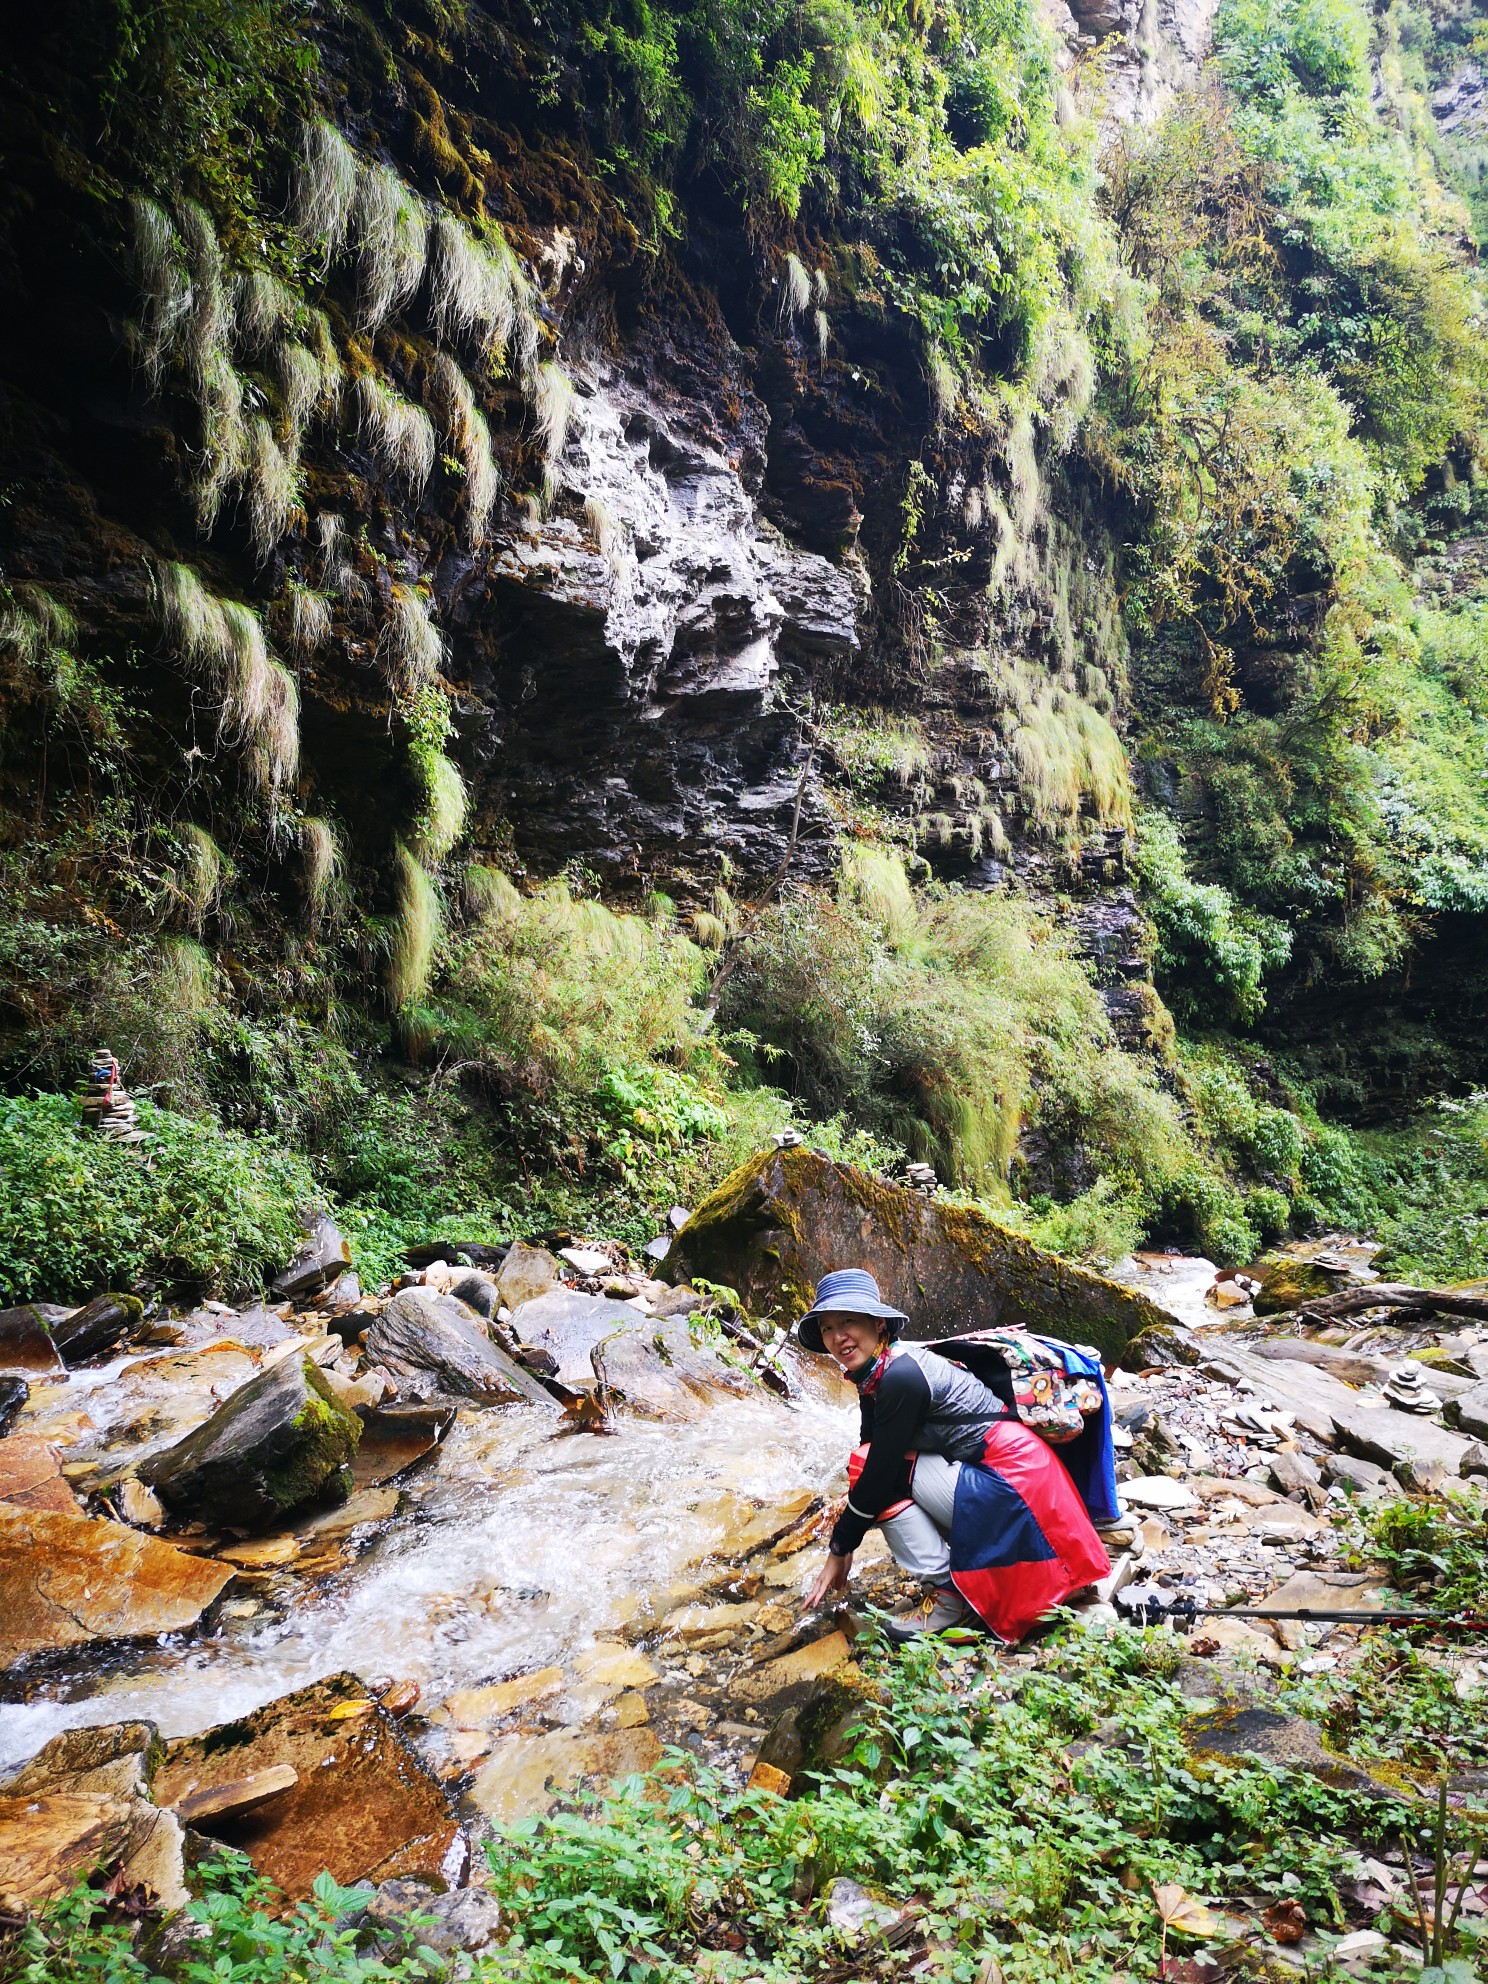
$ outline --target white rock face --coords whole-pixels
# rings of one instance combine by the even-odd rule
[[[1211,50],[1218,0],[1045,0],[1045,13],[1070,49],[1071,60],[1097,53],[1098,64],[1088,64],[1081,81],[1106,127],[1128,124],[1152,125],[1159,119],[1178,90],[1195,82]]]
[[[735,464],[669,417],[632,382],[598,369],[579,385],[568,441],[560,463],[557,513],[503,548],[491,565],[493,576],[515,581],[602,623],[594,630],[627,679],[627,693],[647,717],[660,717],[681,699],[703,698],[757,702],[778,675],[782,647],[849,654],[857,649],[857,599],[849,578],[822,556],[790,546],[758,512]]]

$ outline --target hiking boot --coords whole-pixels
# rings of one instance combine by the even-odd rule
[[[975,1616],[972,1609],[953,1585],[946,1585],[928,1590],[919,1604],[911,1612],[886,1620],[885,1627],[886,1636],[896,1643],[903,1644],[917,1637],[938,1635],[957,1627],[973,1623]]]

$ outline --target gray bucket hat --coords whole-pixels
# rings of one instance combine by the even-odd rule
[[[906,1314],[882,1302],[877,1281],[863,1268],[849,1268],[828,1273],[818,1284],[812,1307],[802,1316],[797,1326],[797,1338],[806,1349],[819,1353],[824,1351],[819,1318],[830,1313],[860,1315],[885,1321],[889,1324],[888,1334],[891,1342],[899,1337],[908,1319]]]

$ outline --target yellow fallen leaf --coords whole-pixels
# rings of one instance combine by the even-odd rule
[[[329,1711],[328,1720],[333,1721],[349,1719],[366,1714],[374,1708],[375,1704],[370,1698],[339,1703]]]
[[[1188,1894],[1180,1884],[1153,1884],[1153,1898],[1165,1926],[1180,1933],[1198,1938],[1206,1938],[1219,1933],[1220,1925],[1212,1913],[1200,1902]]]

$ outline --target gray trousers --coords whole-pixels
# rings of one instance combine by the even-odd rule
[[[911,1484],[912,1504],[879,1525],[894,1559],[905,1572],[930,1584],[946,1584],[950,1576],[950,1535],[960,1464],[937,1455],[921,1454],[914,1460]]]

